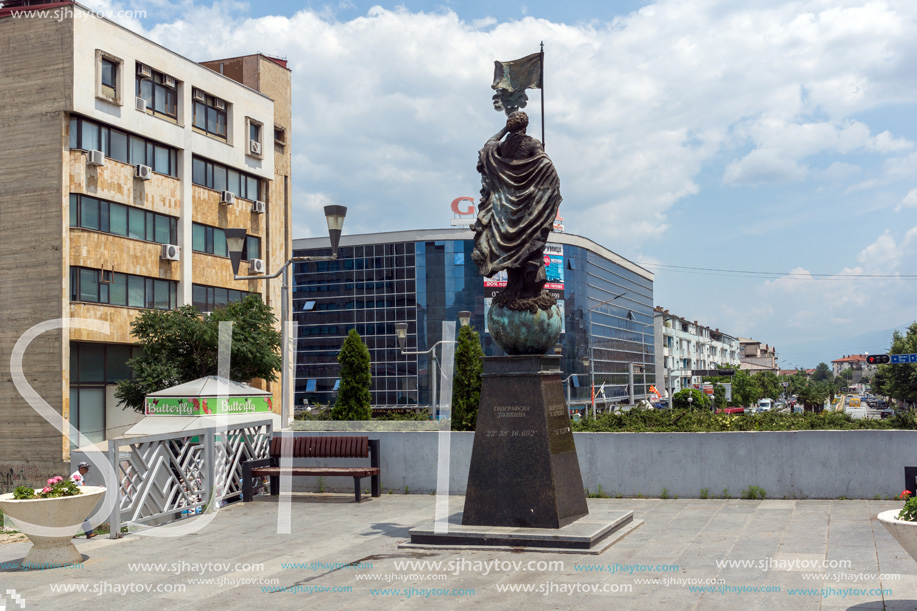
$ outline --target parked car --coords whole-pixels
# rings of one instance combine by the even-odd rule
[[[728,407],[724,409],[722,408],[716,410],[716,413],[735,414],[745,414],[745,409],[741,407]]]
[[[768,412],[772,410],[774,404],[772,399],[764,398],[759,400],[756,412]]]

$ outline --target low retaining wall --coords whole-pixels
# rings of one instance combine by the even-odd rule
[[[711,497],[738,496],[751,485],[765,490],[767,498],[857,498],[892,497],[900,493],[904,485],[904,467],[917,465],[917,431],[859,430],[853,431],[742,432],[722,433],[574,433],[584,485],[589,491],[610,495],[659,497],[665,488],[668,495],[697,499],[705,488]],[[437,487],[439,432],[371,432],[368,437],[381,440],[382,493],[432,493]],[[465,494],[474,433],[455,432],[450,435],[450,494]],[[323,483],[326,491],[352,492],[351,478],[326,478]],[[318,478],[294,478],[294,490],[319,491]],[[359,465],[367,461],[338,459],[306,462],[302,464]],[[296,432],[296,436],[334,434],[328,433]]]

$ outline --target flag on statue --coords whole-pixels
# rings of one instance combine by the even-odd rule
[[[494,82],[491,89],[501,89],[511,92],[542,88],[542,53],[536,53],[519,59],[505,62],[495,61]]]

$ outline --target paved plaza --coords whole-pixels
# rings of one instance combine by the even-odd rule
[[[81,567],[26,571],[15,567],[28,550],[28,542],[0,545],[0,594],[6,598],[6,610],[81,609],[413,609],[436,608],[528,609],[753,610],[877,610],[912,611],[917,609],[917,565],[874,518],[879,512],[901,506],[899,501],[801,500],[589,499],[590,509],[631,510],[645,523],[599,556],[529,552],[399,550],[410,528],[433,519],[436,496],[390,494],[356,505],[348,494],[295,494],[292,500],[292,534],[277,534],[278,506],[276,498],[260,497],[253,503],[226,506],[200,531],[178,537],[165,536],[169,527],[155,528],[114,541],[102,536],[75,542],[86,559]],[[450,511],[461,511],[463,497],[450,497]],[[185,527],[198,517],[178,523]]]

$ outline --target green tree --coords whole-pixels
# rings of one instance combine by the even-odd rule
[[[788,382],[787,392],[791,395],[798,395],[799,391],[807,385],[809,381],[804,370],[797,369],[795,373],[790,376],[784,376],[784,381]]]
[[[693,388],[687,388],[678,392],[673,395],[673,408],[680,409],[705,409],[710,407],[710,401],[705,394],[701,390]],[[689,403],[688,399],[690,397],[694,400]]]
[[[880,365],[877,373],[874,378],[873,387],[880,386],[882,393],[900,401],[911,403],[917,402],[917,364],[895,364],[893,365]],[[917,353],[917,322],[913,322],[909,327],[905,335],[896,330],[893,334],[888,354],[904,354]]]
[[[281,368],[280,345],[280,334],[274,327],[276,320],[270,307],[263,303],[258,295],[250,295],[245,299],[217,310],[205,320],[193,306],[188,305],[169,311],[155,309],[143,311],[131,324],[131,331],[142,351],[141,355],[127,362],[133,373],[133,379],[120,381],[114,395],[125,408],[143,411],[145,398],[147,394],[210,375],[218,374],[219,321],[233,321],[230,358],[230,378],[235,381],[249,381],[253,379],[276,380],[276,372]]]
[[[772,372],[760,372],[755,375],[757,384],[762,393],[762,397],[772,398],[776,400],[783,391],[783,388],[777,375]]]
[[[825,382],[823,381],[831,382],[834,376],[830,367],[825,363],[823,362],[818,364],[812,376],[812,380],[815,382]]]
[[[759,399],[763,397],[762,390],[759,385],[757,379],[746,371],[736,368],[732,381],[733,385],[732,398],[733,405],[744,407],[756,405]]]
[[[371,383],[370,360],[370,353],[355,329],[351,329],[338,356],[338,361],[341,367],[339,392],[336,403],[331,412],[332,420],[371,420],[371,400],[370,387]]]
[[[721,409],[727,407],[726,394],[726,389],[723,385],[719,383],[715,383],[713,389],[714,387],[714,405],[716,409]]]
[[[465,326],[460,329],[455,356],[455,373],[453,383],[452,408],[452,430],[474,431],[479,406],[482,383],[481,377],[484,353],[478,333],[470,326]]]
[[[818,411],[823,407],[825,399],[830,396],[831,384],[826,381],[818,382],[810,381],[807,385],[799,389],[797,393],[797,402],[803,404],[807,410]]]

